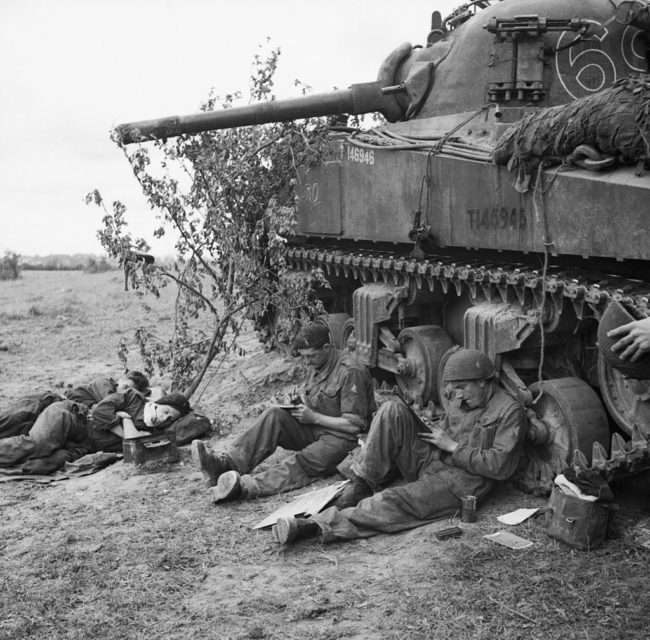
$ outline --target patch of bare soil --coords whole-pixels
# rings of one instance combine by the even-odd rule
[[[495,517],[519,507],[543,506],[546,501],[503,486],[480,509],[477,524],[461,524],[456,518],[395,535],[381,535],[367,540],[328,545],[307,539],[286,550],[277,548],[268,531],[253,531],[254,524],[299,493],[219,506],[209,504],[202,474],[192,467],[188,447],[182,448],[181,462],[142,468],[120,462],[94,475],[45,485],[27,481],[0,484],[0,639],[39,638],[173,638],[355,640],[405,639],[646,638],[650,597],[647,586],[650,553],[622,536],[591,552],[578,552],[546,537],[541,522],[533,519],[511,530],[534,543],[528,550],[513,551],[482,538],[505,527]],[[0,313],[5,313],[0,338],[13,340],[11,349],[0,353],[0,408],[33,387],[43,389],[120,369],[114,353],[120,335],[138,322],[148,322],[162,333],[168,328],[171,298],[161,300],[145,315],[131,294],[121,292],[119,274],[73,275],[64,281],[31,273],[20,283],[0,283]],[[242,342],[246,355],[231,355],[215,365],[199,392],[198,405],[217,422],[209,444],[222,448],[264,408],[267,398],[299,384],[304,371],[292,359],[265,352],[250,333]],[[650,479],[642,476],[616,488],[621,504],[622,524],[650,515]],[[68,321],[58,321],[61,301],[56,288],[71,289],[78,302],[70,302]],[[461,538],[437,541],[435,531],[452,523],[462,526]],[[30,314],[30,303],[42,306]]]

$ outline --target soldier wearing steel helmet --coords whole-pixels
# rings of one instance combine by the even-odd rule
[[[450,355],[442,375],[459,402],[459,414],[452,419],[446,417],[426,432],[405,404],[397,401],[385,402],[374,417],[362,457],[352,468],[356,476],[332,508],[310,518],[280,518],[274,528],[275,539],[282,544],[310,535],[320,534],[323,542],[369,537],[381,532],[391,533],[423,525],[439,517],[459,511],[462,497],[471,494],[482,500],[497,481],[506,481],[517,468],[523,444],[526,422],[523,406],[497,384],[494,365],[484,353],[470,349],[460,349]],[[407,482],[393,485],[392,481],[399,476]]]

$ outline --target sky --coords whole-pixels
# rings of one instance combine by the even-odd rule
[[[196,112],[213,87],[218,96],[237,91],[247,92],[253,57],[268,40],[282,51],[275,86],[277,98],[296,96],[292,81],[297,78],[319,92],[375,80],[382,60],[403,41],[424,45],[431,23],[431,12],[438,9],[445,17],[461,2],[453,0],[346,0],[54,0],[0,0],[0,252],[13,251],[25,256],[61,253],[104,253],[96,237],[103,213],[98,208],[84,204],[85,195],[96,188],[106,201],[121,200],[127,207],[130,232],[149,241],[156,256],[173,254],[172,239],[153,240],[155,221],[121,151],[109,139],[110,130],[119,123]]]

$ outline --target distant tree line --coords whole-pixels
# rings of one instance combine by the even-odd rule
[[[83,271],[90,274],[99,273],[115,270],[119,268],[117,262],[105,256],[99,257],[87,254],[36,256],[27,257],[8,250],[0,260],[0,280],[14,280],[19,278],[21,271],[67,271],[72,270]]]
[[[100,273],[117,269],[118,267],[115,262],[104,257],[86,256],[47,256],[40,260],[33,258],[28,261],[21,262],[20,269],[28,271],[40,270],[47,271],[64,271],[74,270],[83,271],[87,273]]]

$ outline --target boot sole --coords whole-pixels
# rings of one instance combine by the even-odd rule
[[[234,471],[227,471],[219,477],[217,484],[210,489],[211,500],[213,503],[217,503],[235,499],[241,495],[240,477],[238,472]]]
[[[278,544],[286,544],[292,541],[295,537],[296,527],[295,521],[291,518],[279,518],[276,522],[272,529],[272,533],[275,539]]]

